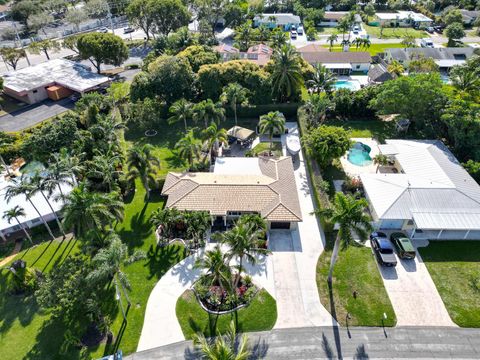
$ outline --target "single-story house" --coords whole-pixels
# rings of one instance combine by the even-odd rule
[[[327,52],[329,51],[328,48],[325,47],[321,45],[315,43],[311,43],[302,47],[297,48],[297,50],[300,54],[307,53],[323,52]]]
[[[222,61],[239,60],[247,60],[255,63],[260,66],[265,66],[270,59],[273,52],[273,49],[268,46],[264,44],[259,44],[249,47],[246,52],[242,52],[238,49],[230,45],[223,44],[213,48],[221,54]]]
[[[388,71],[386,67],[382,64],[375,64],[370,67],[370,68],[368,72],[368,82],[372,84],[378,84],[393,79],[393,77]]]
[[[407,66],[412,59],[416,59],[422,57],[434,59],[442,72],[447,72],[454,66],[464,64],[466,60],[474,55],[474,49],[470,47],[466,47],[462,48],[394,48],[384,49],[385,56],[384,57],[385,61],[389,63],[395,60],[406,66]]]
[[[480,15],[480,11],[478,10],[469,10],[461,9],[460,12],[462,16],[462,20],[465,26],[472,26],[477,19]]]
[[[194,211],[208,211],[212,219],[212,224],[227,226],[243,214],[254,213],[260,214],[267,222],[269,229],[291,229],[296,228],[298,222],[303,221],[297,193],[292,160],[289,156],[276,159],[256,157],[251,158],[237,157],[217,157],[213,172],[205,173],[178,173],[170,172],[167,176],[162,191],[162,195],[168,196],[166,207]]]
[[[370,68],[372,59],[370,53],[361,51],[355,52],[334,52],[314,51],[312,52],[304,52],[300,54],[307,62],[313,65],[316,64],[321,64],[333,72],[337,73],[339,75],[350,75],[352,71],[357,72],[363,72],[366,74]]]
[[[379,145],[380,153],[388,156],[393,163],[398,173],[369,173],[360,175],[376,228],[386,230],[401,230],[405,232],[413,239],[427,239],[431,240],[442,239],[456,240],[465,239],[480,239],[480,187],[443,143],[437,140],[387,140],[385,145]]]
[[[388,27],[414,27],[425,28],[431,26],[434,21],[423,14],[411,11],[396,11],[398,12],[386,13],[376,13],[375,17],[377,22],[381,25]]]
[[[110,81],[108,77],[92,72],[89,67],[66,59],[55,59],[43,63],[25,68],[20,70],[9,72],[3,75],[4,81],[3,91],[8,95],[16,99],[29,104],[33,104],[44,100],[48,98],[55,100],[68,96],[74,93],[82,94],[97,89],[101,86],[106,84]]]
[[[285,31],[291,30],[293,26],[297,28],[301,25],[301,21],[300,17],[291,13],[263,13],[265,14],[260,14],[254,17],[253,21],[253,25],[256,27],[263,25],[268,27],[272,29],[277,27],[281,28]]]
[[[5,195],[8,186],[11,180],[7,179],[4,172],[0,177],[0,205],[0,239],[7,240],[15,233],[21,231],[21,227],[17,223],[14,218],[9,224],[7,219],[3,218],[3,212],[11,209],[18,205],[23,208],[25,215],[18,218],[22,225],[27,228],[32,228],[43,224],[42,220],[35,209],[24,195],[16,195],[7,202]],[[37,193],[31,197],[31,200],[42,216],[47,222],[56,219],[54,214],[41,194]],[[60,192],[56,186],[50,197],[50,202],[56,214],[63,208],[63,200],[59,198]],[[72,188],[69,184],[61,184],[62,192],[65,195],[69,194]]]
[[[347,15],[349,13],[345,11],[325,11],[322,21],[317,25],[324,27],[334,27],[338,26],[340,19]],[[361,16],[359,14],[355,14],[354,20],[355,19],[355,24],[361,24],[362,22]]]

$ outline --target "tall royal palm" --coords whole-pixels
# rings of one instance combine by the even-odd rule
[[[205,271],[203,277],[208,280],[211,285],[215,285],[220,286],[223,292],[225,290],[229,292],[231,289],[231,269],[228,263],[228,259],[225,255],[221,250],[218,244],[214,249],[206,251],[203,257],[197,259],[194,265],[194,267]]]
[[[338,41],[338,36],[335,32],[334,34],[331,34],[327,39],[328,44],[329,42],[329,51],[332,51],[333,44]]]
[[[187,120],[192,119],[192,103],[183,98],[173,103],[170,107],[169,112],[173,115],[168,118],[168,121],[170,124],[178,122],[184,122],[185,132],[187,132]]]
[[[21,206],[17,205],[12,208],[4,212],[3,217],[10,224],[14,218],[18,225],[22,230],[30,242],[31,243],[33,244],[33,241],[25,226],[19,221],[19,217],[25,217],[26,214],[24,210]]]
[[[238,270],[236,278],[233,285],[234,289],[238,286],[243,268],[243,263],[244,259],[252,265],[256,264],[258,255],[265,255],[270,252],[266,249],[261,247],[262,242],[261,238],[265,233],[261,230],[256,228],[256,224],[252,223],[241,223],[236,224],[232,229],[225,232],[222,235],[221,241],[229,246],[229,249],[226,256],[230,259],[237,257],[239,260]]]
[[[220,144],[226,144],[228,141],[228,135],[226,129],[218,127],[216,123],[212,122],[211,125],[202,132],[202,137],[205,143],[208,150],[208,153],[211,157],[213,152],[217,153]]]
[[[237,83],[231,83],[224,87],[220,99],[223,104],[229,105],[234,113],[235,125],[237,125],[237,105],[246,105],[248,102],[248,90],[243,87]]]
[[[284,45],[280,49],[276,49],[272,55],[271,61],[268,67],[271,74],[272,84],[272,93],[281,101],[286,101],[293,95],[300,91],[303,83],[303,78],[299,53],[290,45]]]
[[[119,200],[117,193],[106,193],[90,192],[85,182],[81,182],[78,186],[73,189],[69,195],[65,197],[65,202],[63,210],[64,217],[63,222],[66,228],[73,229],[74,236],[86,240],[88,235],[92,233],[99,237],[102,231],[106,226],[111,225],[115,220],[120,222],[123,218],[123,202]]]
[[[348,246],[353,240],[352,235],[352,231],[354,231],[362,237],[366,236],[367,232],[372,230],[372,226],[370,223],[370,217],[365,213],[365,209],[369,206],[367,200],[363,199],[357,200],[352,196],[337,192],[334,199],[332,208],[317,211],[317,213],[324,217],[333,224],[338,224],[338,230],[332,254],[328,277],[329,284],[332,283],[333,272],[342,241],[344,246]]]
[[[335,74],[329,70],[324,66],[320,64],[314,64],[314,71],[312,79],[307,80],[307,85],[308,89],[314,93],[319,93],[323,91],[330,93],[333,88],[334,84],[335,84],[336,78]]]
[[[208,99],[200,102],[193,106],[193,118],[195,122],[202,121],[204,122],[205,128],[207,128],[210,122],[215,122],[218,124],[225,119],[225,110],[220,102],[215,103],[210,99]]]
[[[201,145],[199,140],[195,137],[191,129],[187,134],[187,135],[182,138],[175,144],[175,148],[178,152],[181,158],[186,159],[190,167],[193,167],[194,161],[196,159],[200,156],[201,149]]]
[[[153,146],[149,144],[145,144],[142,146],[135,146],[129,149],[127,155],[127,163],[129,170],[127,177],[132,180],[133,180],[139,177],[146,191],[147,200],[150,198],[150,183],[155,183],[155,176],[157,173],[160,163],[158,159],[153,154]]]
[[[25,195],[26,199],[34,209],[45,226],[50,236],[54,239],[56,239],[50,227],[40,211],[32,200],[33,195],[36,189],[34,185],[30,181],[25,178],[11,180],[6,188],[5,197],[7,203],[14,197],[20,195]]]
[[[66,148],[62,148],[59,152],[52,154],[50,163],[55,166],[59,170],[53,170],[62,175],[59,176],[63,177],[63,173],[64,175],[70,178],[72,186],[76,184],[77,177],[84,171],[83,167],[81,166],[79,157],[74,155],[70,154]]]
[[[43,176],[37,172],[29,180],[32,187],[31,190],[32,196],[39,192],[44,199],[51,211],[64,238],[66,237],[66,235],[62,225],[57,214],[52,205],[50,198],[53,194],[56,189],[56,185],[48,181],[48,178]]]
[[[268,114],[260,116],[259,126],[259,130],[262,135],[268,135],[270,140],[270,152],[272,149],[273,144],[272,141],[274,134],[283,134],[285,131],[285,118],[283,114],[278,111],[273,112],[269,112]]]
[[[326,119],[327,113],[334,108],[334,102],[324,93],[320,94],[314,94],[310,95],[304,106],[305,109],[308,116],[307,118],[310,126],[317,126],[322,124]]]

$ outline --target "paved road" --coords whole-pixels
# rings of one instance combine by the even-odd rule
[[[340,359],[344,358],[365,359],[386,358],[390,359],[401,358],[419,359],[424,358],[449,359],[453,358],[472,359],[480,359],[480,329],[473,329],[422,327],[380,328],[353,328],[313,327],[302,328],[273,330],[268,332],[252,333],[248,334],[250,347],[253,351],[253,358],[259,358],[280,360],[295,359]],[[194,350],[190,341],[182,342],[126,356],[125,360],[190,359],[195,359],[199,356]]]
[[[26,107],[6,115],[0,117],[0,131],[12,132],[21,130],[35,125],[47,119],[73,108],[74,103],[68,98],[57,101],[47,100],[41,103]]]

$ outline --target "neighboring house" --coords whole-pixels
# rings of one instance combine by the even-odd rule
[[[412,239],[447,239],[451,240],[472,239],[480,240],[480,187],[443,143],[437,140],[387,140],[385,145],[379,145],[380,153],[388,156],[393,165],[396,173],[388,173],[364,174],[360,175],[376,228],[386,230],[404,230]]]
[[[463,48],[390,48],[384,50],[384,58],[386,62],[390,63],[395,60],[406,66],[407,66],[412,59],[417,59],[421,57],[432,58],[436,62],[439,67],[441,72],[448,72],[454,66],[465,64],[465,61],[474,55],[474,49],[470,47],[465,47]]]
[[[367,52],[335,52],[315,51],[313,52],[305,52],[301,53],[302,57],[309,63],[313,65],[316,64],[321,64],[339,75],[350,75],[352,71],[355,72],[362,72],[367,74],[370,68],[372,59],[370,54]]]
[[[368,72],[368,82],[372,84],[378,84],[393,79],[392,75],[390,74],[384,64],[376,64],[371,66]]]
[[[472,26],[480,15],[480,11],[478,10],[474,11],[461,9],[460,12],[462,14],[462,18],[464,25],[468,26]]]
[[[325,47],[321,45],[315,43],[311,43],[311,44],[301,47],[297,48],[297,51],[301,54],[309,53],[324,52],[329,52],[328,48]]]
[[[31,228],[44,224],[36,211],[24,195],[19,195],[15,196],[8,202],[6,201],[5,196],[6,189],[10,181],[4,177],[5,173],[0,176],[0,233],[0,239],[7,240],[15,233],[22,231],[14,218],[9,225],[7,220],[3,218],[3,212],[11,209],[17,205],[23,208],[26,215],[23,217],[19,217],[19,221],[27,228]],[[37,192],[31,199],[46,221],[51,221],[55,219],[54,214],[41,194]],[[59,212],[63,206],[63,200],[59,197],[60,193],[56,187],[50,197],[50,202],[55,212]],[[66,195],[70,193],[72,187],[66,184],[62,184],[61,186],[63,194]]]
[[[431,26],[434,21],[423,14],[410,11],[398,11],[391,13],[376,13],[375,17],[377,22],[381,25],[388,27],[412,27],[425,28]]]
[[[166,207],[194,211],[208,211],[212,219],[212,226],[229,226],[243,214],[256,213],[261,215],[267,222],[269,229],[291,229],[296,228],[298,222],[303,221],[296,188],[292,160],[289,156],[276,159],[231,157],[218,157],[216,161],[213,172],[205,173],[168,173],[161,194],[168,196]]]
[[[338,24],[341,18],[342,18],[349,13],[348,12],[340,11],[326,11],[321,22],[317,25],[324,27],[334,27],[338,26]],[[361,16],[359,14],[355,14],[355,23],[357,24],[361,24],[362,22]]]
[[[0,18],[1,20],[5,20],[5,19],[9,14],[10,9],[10,5],[8,4],[4,5],[0,5]]]
[[[237,48],[224,44],[217,46],[214,49],[221,54],[222,61],[239,60],[247,60],[251,62],[255,63],[260,66],[265,66],[271,58],[273,51],[270,47],[264,44],[259,44],[249,47],[246,52],[240,52]]]
[[[293,26],[297,28],[301,25],[300,17],[291,13],[264,13],[254,17],[253,24],[256,27],[263,25],[268,27],[272,29],[277,27],[287,31],[291,30]]]
[[[19,70],[6,73],[3,76],[4,80],[3,91],[11,97],[29,104],[33,104],[49,98],[56,100],[66,97],[74,93],[81,94],[94,90],[109,83],[109,78],[105,76],[92,72],[87,66],[71,61],[63,59],[55,59]]]

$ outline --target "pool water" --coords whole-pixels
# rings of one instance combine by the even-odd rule
[[[348,89],[354,91],[359,90],[360,88],[360,84],[358,81],[354,80],[337,80],[334,85],[334,88],[338,90],[339,89]]]
[[[356,142],[349,151],[347,157],[348,161],[355,165],[360,166],[366,166],[371,164],[372,163],[372,159],[369,154],[371,150],[371,148],[367,145],[360,142]]]
[[[46,168],[45,167],[41,162],[37,161],[32,161],[27,163],[20,168],[20,171],[22,175],[22,177],[32,178],[37,172],[41,174],[45,172]]]

